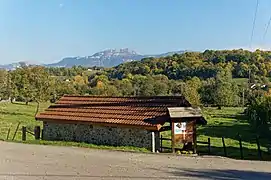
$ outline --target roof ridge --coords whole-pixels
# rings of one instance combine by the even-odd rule
[[[167,99],[171,98],[175,99],[184,98],[184,96],[158,96],[160,95],[156,96],[107,96],[91,95],[78,95],[66,94],[61,97],[73,97],[86,98],[84,97],[91,98],[116,98],[131,99],[149,99],[156,98],[154,99],[159,98],[169,98]]]

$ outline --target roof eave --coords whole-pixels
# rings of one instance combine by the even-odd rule
[[[80,124],[97,125],[104,126],[119,127],[123,127],[138,128],[147,130],[152,131],[159,131],[161,129],[162,125],[159,124],[155,125],[145,126],[147,125],[142,126],[142,125],[122,124],[114,123],[108,123],[96,122],[86,121],[68,120],[61,120],[46,118],[42,118],[36,117],[35,119],[38,121],[49,122],[53,123],[70,124]]]

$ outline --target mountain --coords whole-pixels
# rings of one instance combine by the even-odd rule
[[[0,65],[0,69],[14,70],[19,67],[33,65],[42,65],[40,64],[35,62],[21,61],[20,62],[3,65]]]
[[[110,49],[99,52],[96,53],[90,56],[78,57],[67,57],[56,63],[48,64],[44,64],[44,66],[51,67],[66,67],[68,68],[74,66],[78,66],[80,65],[86,67],[100,66],[105,67],[113,67],[125,62],[136,61],[140,60],[147,57],[162,57],[172,55],[176,53],[179,54],[186,52],[187,51],[177,51],[154,55],[143,55],[136,52],[127,48],[116,50],[118,49]],[[22,64],[28,65],[34,63],[20,62],[19,63],[15,63],[6,65],[0,65],[0,69],[2,68],[11,70],[14,69]]]
[[[91,56],[79,57],[69,57],[65,58],[58,62],[57,63],[49,64],[46,66],[53,67],[71,67],[75,65],[78,66],[78,65],[90,67],[95,66],[111,67],[114,66],[121,64],[121,63],[135,60],[139,60],[145,57],[144,55],[139,54],[134,51],[132,51],[127,48],[118,50],[114,49],[110,49],[96,53]]]

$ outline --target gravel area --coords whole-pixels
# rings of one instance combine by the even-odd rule
[[[257,180],[264,179],[271,179],[271,162],[232,160],[232,159],[216,157],[195,157],[175,156],[160,154],[155,154],[133,153],[113,151],[81,148],[21,144],[16,143],[0,142],[0,180],[39,180],[43,179],[52,180],[79,180],[102,179],[209,179],[228,180],[253,179]]]

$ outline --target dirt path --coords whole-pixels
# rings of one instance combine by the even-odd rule
[[[56,180],[79,180],[102,179],[216,179],[220,180],[259,179],[271,179],[271,162],[240,161],[223,158],[205,157],[188,157],[147,154],[133,153],[77,148],[34,145],[0,142],[0,179],[13,180],[37,180],[41,179]]]

